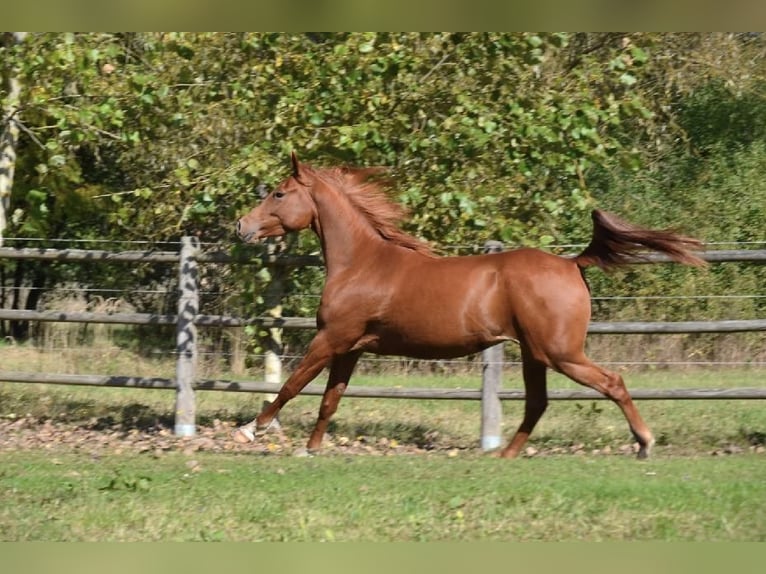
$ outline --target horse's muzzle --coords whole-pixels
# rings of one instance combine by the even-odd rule
[[[255,239],[256,233],[251,231],[249,232],[243,229],[242,221],[238,220],[236,225],[237,235],[241,238],[243,242],[247,243],[256,242],[257,238]]]

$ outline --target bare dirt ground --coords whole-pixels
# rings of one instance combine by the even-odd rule
[[[170,452],[178,451],[190,454],[200,451],[260,454],[305,454],[302,438],[295,442],[282,431],[270,431],[265,435],[257,437],[252,443],[240,444],[231,439],[231,435],[236,427],[234,423],[215,420],[212,426],[198,426],[196,435],[192,437],[176,437],[170,428],[157,427],[150,429],[131,428],[126,430],[118,425],[104,428],[100,423],[85,425],[38,420],[32,416],[0,420],[0,451],[39,449],[52,451],[71,450],[86,452],[96,456],[105,454],[146,453],[158,457]],[[453,449],[431,445],[403,445],[394,440],[380,439],[373,441],[360,437],[326,437],[322,453],[384,455],[423,453],[436,450],[458,451]]]
[[[236,427],[234,422],[213,421],[212,426],[198,426],[196,435],[192,437],[176,437],[170,428],[159,426],[151,428],[124,428],[117,424],[110,426],[98,421],[88,424],[77,424],[47,420],[41,421],[31,416],[0,419],[0,451],[45,450],[52,452],[71,451],[84,452],[95,456],[145,453],[156,458],[175,451],[190,455],[202,451],[228,453],[290,455],[297,456],[306,455],[303,436],[294,440],[281,431],[273,430],[247,444],[239,444],[230,437]],[[326,436],[321,453],[328,455],[357,455],[382,456],[422,454],[440,452],[450,456],[479,452],[479,448],[458,447],[442,443],[436,435],[420,444],[403,444],[393,439],[360,437]],[[589,449],[582,443],[565,447],[539,448],[528,446],[523,455],[527,457],[568,454],[579,455],[633,455],[637,445],[625,444],[614,447],[606,446],[599,449]],[[764,455],[766,449],[761,443],[747,447],[732,445],[724,446],[708,451],[710,455],[731,455],[750,451]]]

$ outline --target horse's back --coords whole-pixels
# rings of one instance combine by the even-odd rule
[[[508,315],[529,307],[532,301],[540,302],[537,311],[544,312],[548,308],[556,307],[558,302],[565,304],[580,304],[589,302],[589,293],[580,269],[573,260],[533,248],[522,248],[514,250],[481,255],[435,258],[412,257],[407,263],[402,265],[391,284],[392,302],[407,308],[412,304],[435,308],[452,306],[470,309],[473,304],[480,302],[493,308],[496,313]]]

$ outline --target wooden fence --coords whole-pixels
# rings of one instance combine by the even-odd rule
[[[100,250],[0,248],[0,258],[77,262],[81,261],[171,263],[179,265],[179,294],[177,314],[65,312],[0,309],[0,320],[14,320],[144,325],[176,325],[177,366],[175,379],[100,375],[75,375],[5,371],[0,367],[0,381],[9,382],[59,384],[176,390],[176,411],[175,434],[189,437],[196,432],[195,392],[208,390],[275,394],[281,385],[267,367],[266,381],[199,380],[196,375],[197,347],[197,327],[223,327],[259,325],[274,331],[281,329],[315,329],[315,320],[306,318],[271,316],[248,318],[201,314],[199,307],[198,263],[246,263],[254,261],[221,252],[203,252],[195,238],[183,237],[180,252],[160,251],[135,251],[113,252]],[[523,400],[524,392],[502,390],[500,381],[503,359],[503,346],[499,345],[485,351],[482,356],[483,371],[482,390],[398,388],[370,388],[351,386],[345,394],[350,397],[473,400],[482,400],[481,440],[483,449],[493,449],[500,445],[500,403],[504,400]],[[766,319],[749,320],[662,322],[592,322],[589,327],[589,333],[616,334],[716,333],[729,332],[766,331]],[[731,389],[637,390],[631,392],[635,399],[766,399],[766,388],[729,388]],[[701,257],[710,262],[766,262],[766,250],[721,250],[705,252]],[[323,264],[316,256],[288,256],[267,252],[261,261],[283,272],[286,268]],[[549,391],[550,400],[597,400],[605,397],[591,390]],[[309,384],[303,394],[322,395],[324,388],[320,384]],[[653,255],[638,263],[669,261],[665,256]],[[487,251],[500,249],[498,242],[488,242]],[[272,296],[279,296],[278,288]]]

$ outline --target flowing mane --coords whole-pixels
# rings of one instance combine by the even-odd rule
[[[343,168],[320,169],[308,168],[313,176],[342,191],[356,211],[360,213],[384,239],[397,245],[421,254],[432,257],[437,257],[431,246],[422,240],[401,230],[398,224],[406,216],[406,209],[390,200],[383,186],[383,182],[371,180],[373,176],[385,171],[385,168]],[[307,169],[304,164],[301,169]]]

